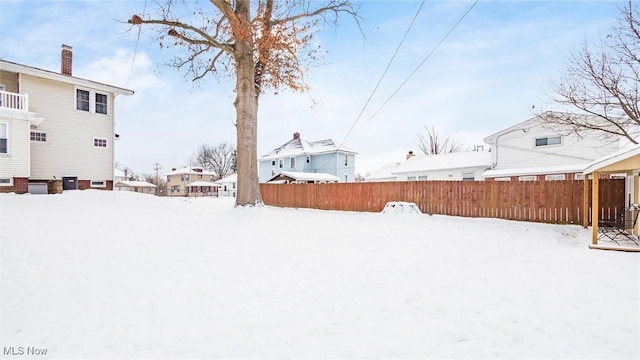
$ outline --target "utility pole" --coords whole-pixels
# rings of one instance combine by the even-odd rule
[[[156,173],[156,186],[155,193],[156,197],[158,195],[159,181],[159,174],[158,172],[161,168],[159,163],[155,163],[154,165],[155,165],[154,169]]]

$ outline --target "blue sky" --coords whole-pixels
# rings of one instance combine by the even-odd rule
[[[470,1],[427,1],[384,79],[348,138],[347,134],[356,120],[418,9],[422,1],[357,1],[364,19],[362,35],[351,19],[342,17],[338,28],[326,27],[318,39],[328,54],[307,75],[315,105],[307,94],[285,92],[262,95],[259,108],[258,152],[260,156],[288,141],[297,130],[304,139],[312,141],[331,138],[357,151],[356,172],[363,174],[389,163],[401,161],[409,150],[418,151],[417,136],[428,124],[470,146],[481,144],[484,137],[532,117],[538,109],[554,110],[549,102],[550,82],[561,75],[570,52],[577,50],[584,40],[595,39],[616,24],[617,3],[608,1],[486,1],[481,0],[454,31],[386,105],[382,106],[474,2]],[[59,72],[61,44],[72,45],[74,53],[74,75],[132,89],[135,96],[118,98],[116,104],[116,131],[121,137],[116,146],[116,161],[138,173],[151,173],[155,162],[161,164],[162,172],[185,165],[201,144],[235,143],[233,82],[228,79],[210,76],[195,86],[175,69],[164,66],[172,57],[171,51],[161,50],[149,31],[144,29],[138,40],[136,27],[132,31],[126,21],[134,13],[150,12],[156,4],[152,1],[24,1],[2,0],[0,16],[0,56],[6,60]],[[212,6],[203,1],[204,9]]]

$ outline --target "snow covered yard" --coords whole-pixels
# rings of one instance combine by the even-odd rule
[[[0,243],[1,249],[0,344],[7,359],[6,348],[31,347],[47,349],[47,358],[591,358],[640,358],[640,254],[589,250],[590,231],[580,227],[439,216],[380,214],[270,208],[233,208],[233,199],[172,199],[125,192],[76,191],[57,195],[39,196],[0,194]]]

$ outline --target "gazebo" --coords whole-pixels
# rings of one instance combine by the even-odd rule
[[[630,241],[623,244],[615,244],[611,243],[603,244],[599,243],[599,226],[600,214],[599,183],[601,175],[624,174],[627,178],[631,177],[634,181],[626,181],[627,186],[626,193],[632,195],[624,201],[630,203],[624,205],[627,207],[631,205],[640,203],[640,193],[639,189],[640,185],[639,177],[640,169],[640,145],[634,145],[625,147],[618,151],[601,158],[590,164],[584,171],[585,177],[584,203],[585,207],[583,222],[584,227],[588,227],[589,185],[589,175],[591,175],[592,181],[591,191],[592,197],[591,201],[592,225],[592,240],[589,248],[596,249],[632,251],[640,251],[640,246]],[[631,231],[631,235],[637,237],[639,233],[638,224],[634,221],[631,228],[626,229]]]

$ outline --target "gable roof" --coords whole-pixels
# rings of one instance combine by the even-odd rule
[[[468,168],[477,167],[491,167],[491,154],[487,152],[468,151],[470,152],[458,152],[442,154],[420,156],[411,158],[398,166],[391,174],[397,174],[427,171]]]
[[[223,183],[228,183],[237,182],[237,173],[235,173],[223,178],[216,181],[214,182],[218,184]]]
[[[310,142],[303,139],[298,136],[294,136],[294,138],[281,146],[260,157],[260,160],[264,160],[286,156],[311,155],[327,153],[340,152],[352,154],[356,154],[358,153],[331,139],[327,139],[323,140]]]
[[[60,73],[12,62],[0,58],[0,69],[5,71],[25,74],[69,84],[84,86],[116,94],[117,95],[133,95],[134,91],[132,90],[81,78],[72,76],[64,75]]]
[[[188,174],[207,175],[216,175],[215,173],[205,170],[201,167],[197,166],[189,166],[182,168],[173,170],[170,172],[165,174],[165,176],[176,175]],[[197,169],[201,170],[203,171],[194,171]]]

